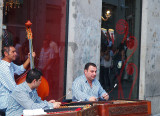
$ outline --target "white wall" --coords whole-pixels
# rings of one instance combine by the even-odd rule
[[[155,114],[160,113],[160,85],[159,87],[160,81],[160,67],[159,69],[160,63],[160,0],[143,0],[142,13],[142,25],[141,42],[141,46],[140,73],[140,79],[139,98],[142,99],[150,100],[151,101],[152,109],[152,114]]]
[[[72,83],[75,78],[83,74],[84,67],[87,62],[93,62],[98,66],[98,70],[99,70],[100,56],[100,52],[101,32],[101,18],[102,4],[102,0],[70,0],[69,7],[69,16],[68,43],[68,50],[67,69],[67,79],[66,86],[67,84],[66,91],[67,94],[68,89],[72,87]],[[68,97],[66,98],[71,98],[71,94],[66,96]]]

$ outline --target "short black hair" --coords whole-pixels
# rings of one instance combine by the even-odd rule
[[[3,59],[5,56],[4,52],[7,52],[9,55],[10,47],[14,47],[11,45],[6,45],[2,47],[2,51],[1,51]]]
[[[86,64],[84,68],[84,70],[88,70],[89,66],[97,67],[96,64],[90,62]]]
[[[32,83],[33,80],[36,79],[36,81],[39,80],[42,75],[42,72],[39,70],[35,68],[33,69],[32,69],[27,73],[26,80],[27,83]]]

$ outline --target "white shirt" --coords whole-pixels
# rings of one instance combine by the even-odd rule
[[[7,108],[8,104],[8,96],[13,90],[16,86],[15,80],[14,78],[14,74],[18,74],[18,75],[22,74],[25,70],[23,66],[24,65],[19,66],[15,64],[12,62],[10,63],[3,60],[0,60],[0,109],[4,109]]]

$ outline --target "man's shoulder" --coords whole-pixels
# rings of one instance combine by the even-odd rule
[[[24,82],[16,86],[14,90],[12,91],[15,92],[26,91],[26,89],[24,85]]]
[[[100,84],[99,80],[96,78],[94,80],[95,84]]]
[[[3,60],[0,60],[0,66],[3,66],[5,64]]]
[[[7,63],[5,61],[1,60],[0,61],[0,73],[6,73],[6,71],[8,68]]]
[[[12,62],[11,61],[11,66],[16,66],[14,65],[18,66],[18,65]]]
[[[93,80],[99,82],[97,78],[96,78]]]

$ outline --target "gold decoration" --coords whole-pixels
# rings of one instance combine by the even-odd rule
[[[105,14],[105,18],[106,17],[105,19],[102,15],[101,17],[103,21],[107,21],[110,16],[111,18],[111,14],[110,10],[107,10]]]
[[[3,6],[5,9],[5,15],[7,15],[10,10],[10,9],[15,8],[20,8],[20,6],[23,2],[23,0],[4,0],[3,2]]]

